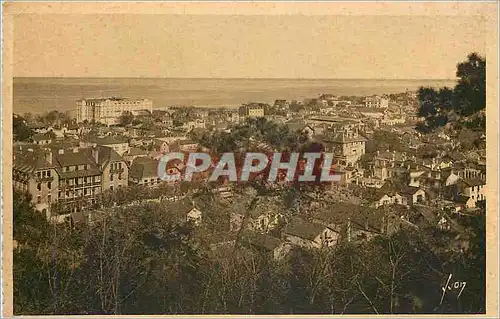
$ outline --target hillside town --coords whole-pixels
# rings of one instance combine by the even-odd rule
[[[214,250],[240,240],[242,230],[247,244],[270,252],[276,260],[284,259],[288,251],[296,247],[315,249],[334,246],[341,242],[365,241],[378,236],[388,236],[402,228],[410,232],[416,229],[430,227],[458,234],[448,248],[455,251],[466,251],[469,239],[461,221],[485,214],[486,159],[484,134],[473,132],[459,136],[444,128],[428,135],[416,131],[418,102],[415,91],[397,94],[361,97],[326,94],[302,101],[277,100],[273,103],[247,103],[236,109],[189,107],[157,107],[148,99],[103,98],[79,100],[76,105],[76,118],[65,116],[15,116],[31,133],[27,139],[14,142],[13,186],[16,190],[29,193],[34,207],[52,223],[74,225],[93,222],[104,214],[111,214],[117,206],[150,201],[169,207],[177,214],[177,218],[205,228],[204,236]],[[268,191],[256,190],[252,183],[234,185],[226,182],[211,183],[201,180],[190,184],[162,181],[158,175],[158,162],[167,152],[219,152],[221,147],[207,137],[235,135],[248,123],[279,128],[283,139],[286,134],[298,137],[301,143],[322,145],[323,151],[334,153],[335,174],[341,174],[341,181],[302,190],[289,204],[283,195],[296,187],[290,184],[262,185]],[[265,136],[251,134],[245,149],[272,151],[282,151],[290,145],[275,143]],[[210,204],[200,201],[198,194],[211,190]],[[183,172],[183,165],[168,166],[169,173]],[[134,190],[123,201],[112,194]],[[212,222],[217,213],[217,223]]]

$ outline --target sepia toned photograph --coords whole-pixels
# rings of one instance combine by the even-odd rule
[[[2,139],[2,252],[3,315],[314,315],[350,315],[381,316],[395,314],[498,315],[498,2],[455,3],[377,2],[368,3],[238,3],[234,2],[176,3],[27,3],[3,2]]]

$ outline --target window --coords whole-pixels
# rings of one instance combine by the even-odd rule
[[[122,180],[122,176],[121,172],[118,176],[118,179],[121,180]]]
[[[49,171],[51,170],[47,171],[47,177],[51,177],[51,171]]]
[[[51,203],[51,195],[48,195],[47,199],[48,203]]]
[[[41,178],[41,172],[37,172],[37,177],[40,178]]]
[[[45,178],[46,176],[46,171],[43,171],[42,173],[42,177]]]
[[[41,196],[37,196],[37,204],[41,204]]]
[[[62,194],[60,190],[58,193],[58,198],[61,198]]]
[[[39,192],[41,189],[41,183],[37,183],[37,188]]]
[[[110,190],[113,191],[113,186],[110,186]]]
[[[51,189],[51,182],[48,182],[47,185],[48,189]]]
[[[112,182],[114,179],[113,174],[110,174],[110,181]]]
[[[84,195],[87,195],[88,193],[88,189],[84,189]]]

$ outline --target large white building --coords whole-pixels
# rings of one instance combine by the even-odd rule
[[[142,111],[147,111],[152,112],[153,106],[153,101],[148,99],[131,99],[111,97],[112,98],[107,98],[85,99],[77,101],[77,119],[78,123],[84,122],[86,120],[89,122],[99,122],[108,125],[114,125],[119,124],[120,116],[125,112],[130,112],[133,114]]]

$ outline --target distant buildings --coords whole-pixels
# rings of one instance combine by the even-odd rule
[[[242,105],[239,109],[239,113],[240,117],[264,117],[265,115],[265,104],[259,103],[249,103],[251,104],[246,104]]]
[[[119,124],[120,116],[125,112],[135,113],[143,111],[147,111],[152,112],[153,104],[153,100],[143,99],[137,99],[133,100],[131,99],[111,97],[109,98],[85,99],[77,101],[77,122],[80,123],[85,121],[92,122],[98,122],[107,125],[114,125]]]
[[[370,108],[388,108],[389,104],[389,100],[388,99],[377,96],[373,96],[369,97],[366,97],[365,100],[365,107]]]

